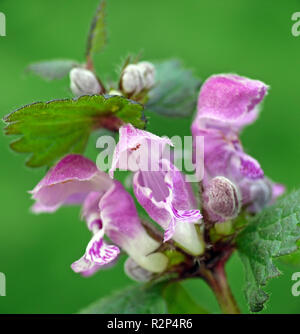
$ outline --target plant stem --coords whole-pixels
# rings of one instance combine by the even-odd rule
[[[91,71],[93,72],[94,71],[94,67],[93,60],[91,56],[92,55],[87,55],[86,64],[86,68]]]
[[[94,63],[91,55],[89,55],[91,54],[87,55],[86,59],[86,63],[85,67],[86,69],[92,71],[90,72],[94,72]],[[106,90],[102,82],[98,76],[97,79],[99,83],[101,88],[101,92],[100,93],[102,94],[106,93]]]
[[[221,309],[224,314],[237,314],[241,313],[239,309],[229,286],[226,275],[224,267],[224,262],[220,261],[217,265],[210,269],[204,268],[201,269],[200,272],[201,277],[206,281],[213,291],[216,297]]]

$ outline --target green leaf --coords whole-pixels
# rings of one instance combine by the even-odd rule
[[[171,283],[164,289],[164,293],[163,295],[167,303],[168,313],[175,314],[208,314],[209,312],[195,302],[190,296],[180,283]]]
[[[300,267],[300,251],[299,246],[300,248],[300,243],[299,241],[297,242],[298,250],[292,253],[282,257],[280,259],[282,262],[292,266],[298,268]]]
[[[80,65],[77,62],[73,60],[66,60],[60,59],[62,60],[56,60],[42,61],[30,64],[27,68],[26,71],[32,72],[33,73],[43,78],[44,79],[49,80],[60,79],[69,74],[70,70],[75,67]]]
[[[246,283],[245,292],[251,311],[258,312],[262,310],[264,303],[268,300],[269,296],[261,289],[266,285],[268,280],[281,274],[273,262],[273,259],[293,252],[297,250],[297,242],[300,238],[300,229],[299,225],[300,219],[300,190],[299,190],[281,199],[274,205],[265,209],[251,220],[247,227],[241,232],[237,239],[237,247],[245,268],[246,278]]]
[[[95,15],[93,19],[91,24],[87,42],[87,45],[86,56],[89,57],[95,53],[102,51],[104,47],[106,44],[107,39],[107,35],[105,27],[105,14],[106,0],[101,0],[98,7]]]
[[[169,60],[158,63],[154,63],[156,70],[156,80],[157,84],[149,93],[149,100],[146,106],[146,109],[164,115],[169,116],[186,117],[191,115],[194,111],[196,107],[197,99],[201,82],[200,80],[193,76],[191,71],[183,68],[180,62],[176,60]]]
[[[143,128],[146,122],[142,119],[143,106],[135,102],[120,96],[108,96],[94,95],[92,96],[84,96],[74,99],[55,100],[48,102],[40,102],[31,104],[23,107],[7,115],[4,120],[7,124],[5,130],[5,134],[10,135],[19,135],[19,138],[11,143],[11,148],[17,152],[31,154],[25,165],[33,167],[49,166],[61,157],[69,153],[83,153],[91,131],[101,128],[104,122],[115,121],[116,117],[126,123],[130,123],[136,127]]]
[[[167,313],[166,303],[162,297],[162,289],[165,285],[161,283],[150,286],[146,285],[137,285],[128,287],[115,293],[109,297],[103,298],[80,312],[82,314],[163,314]]]

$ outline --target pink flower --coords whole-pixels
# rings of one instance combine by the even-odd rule
[[[161,272],[166,268],[168,260],[165,255],[156,251],[160,244],[148,235],[140,221],[132,198],[119,182],[113,180],[106,174],[98,169],[93,162],[79,155],[68,155],[52,168],[31,193],[36,202],[32,208],[34,212],[53,212],[63,205],[82,204],[82,216],[85,220],[88,228],[92,233],[92,237],[83,256],[77,261],[72,264],[72,268],[75,272],[79,272],[86,276],[91,275],[100,268],[108,266],[115,261],[120,251],[119,247],[125,250],[134,261],[143,268],[151,272]],[[105,234],[115,245],[109,244],[104,239]]]
[[[259,212],[264,206],[268,204],[276,197],[282,194],[284,190],[283,186],[275,186],[272,182],[265,177],[259,162],[244,152],[242,145],[239,139],[239,135],[243,127],[255,121],[259,112],[259,104],[263,99],[267,92],[268,86],[260,81],[246,78],[231,74],[211,76],[203,85],[200,92],[198,102],[198,111],[195,119],[192,125],[192,132],[193,136],[204,136],[204,155],[205,171],[203,183],[205,188],[208,185],[211,179],[217,176],[223,176],[227,178],[237,186],[242,197],[242,204],[247,207],[250,212]]]
[[[130,123],[121,127],[119,131],[120,137],[113,156],[112,167],[109,174],[112,176],[116,168],[133,171],[135,173],[133,179],[133,188],[137,199],[154,221],[161,225],[165,232],[164,241],[172,239],[194,254],[200,254],[203,250],[203,244],[199,239],[198,234],[193,223],[200,223],[202,217],[199,210],[195,209],[196,202],[190,186],[184,179],[184,175],[164,156],[166,146],[173,146],[172,142],[167,138],[162,138],[146,131],[135,129]]]

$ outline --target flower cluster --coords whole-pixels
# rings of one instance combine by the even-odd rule
[[[131,97],[142,93],[146,93],[155,85],[155,68],[153,64],[146,61],[135,64],[130,64],[125,67],[122,72],[119,85],[120,91],[113,89],[109,91],[110,95],[119,95],[123,94]],[[75,67],[69,72],[70,82],[70,88],[72,93],[76,96],[99,94],[104,92],[100,82],[95,73],[88,69],[83,67]]]
[[[224,205],[224,212],[214,209],[214,205],[210,205],[211,201],[223,201],[224,191],[217,198],[206,201],[205,205],[212,221],[218,222],[236,217],[240,207],[245,207],[250,212],[256,213],[284,192],[284,186],[274,183],[266,177],[259,163],[253,158],[244,152],[239,136],[240,131],[247,125],[255,121],[259,113],[259,104],[263,99],[267,92],[268,87],[262,82],[231,74],[227,75],[216,75],[209,78],[203,86],[199,94],[197,115],[192,125],[192,136],[204,136],[205,148],[204,152],[205,170],[203,182],[204,190],[204,197],[210,197],[210,183],[214,183],[214,177],[223,176],[232,182],[231,187],[235,188],[231,196],[233,209],[231,215],[227,215],[228,209]],[[241,206],[233,203],[241,200]]]
[[[201,206],[197,201],[191,186],[186,180],[184,174],[163,154],[164,148],[174,146],[170,139],[157,136],[147,131],[136,129],[130,124],[123,124],[119,130],[119,141],[114,151],[111,168],[108,174],[99,170],[93,162],[80,155],[68,155],[58,162],[31,192],[35,203],[32,209],[35,213],[46,212],[53,212],[63,205],[79,204],[82,208],[82,215],[92,236],[83,256],[71,265],[73,270],[87,276],[115,262],[122,248],[129,256],[125,268],[129,275],[135,279],[146,279],[155,274],[165,272],[170,266],[168,254],[165,250],[174,245],[195,258],[205,253],[204,226],[235,219],[241,211],[256,213],[269,204],[284,191],[284,187],[265,177],[262,169],[257,161],[245,153],[239,139],[239,134],[243,127],[251,123],[257,118],[260,103],[264,97],[268,88],[264,83],[234,75],[216,75],[208,79],[202,87],[199,95],[197,115],[192,125],[192,136],[204,136],[204,163],[205,171],[203,181],[199,184],[202,200]],[[130,65],[123,71],[121,87],[128,93],[136,94],[153,86],[154,68],[150,63],[144,62],[136,65]],[[150,217],[164,232],[164,238],[157,238],[161,231],[153,225],[153,229],[157,229],[157,234],[151,233],[139,216],[132,196],[114,176],[115,169],[129,170],[133,174],[132,187],[136,199]],[[71,72],[71,87],[74,94],[89,93],[99,93],[101,87],[94,77],[80,70]]]

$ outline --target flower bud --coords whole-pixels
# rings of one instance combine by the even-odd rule
[[[214,178],[210,181],[206,190],[204,196],[206,202],[205,204],[208,210],[214,214],[220,217],[222,221],[231,219],[236,217],[240,210],[241,205],[241,201],[239,192],[237,188],[231,181],[224,177],[219,176]]]
[[[155,80],[155,68],[153,64],[145,61],[146,62],[141,62],[137,64],[141,73],[142,78],[143,82],[143,85],[145,89],[150,89],[154,86]]]
[[[101,91],[101,86],[93,72],[83,68],[73,68],[70,72],[70,80],[71,82],[70,87],[73,94],[77,96],[99,94]]]
[[[124,70],[122,75],[121,84],[123,91],[128,94],[137,94],[141,91],[143,90],[144,86],[141,72],[139,66],[134,64],[129,64]]]

